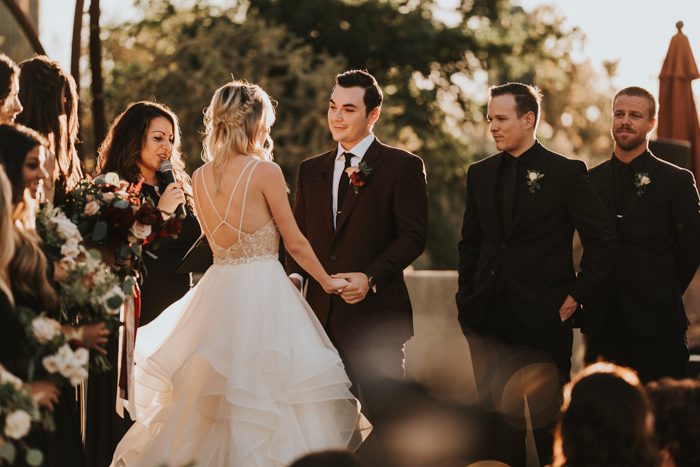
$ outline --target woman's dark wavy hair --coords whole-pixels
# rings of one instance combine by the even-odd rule
[[[48,143],[44,137],[37,132],[24,126],[16,124],[0,124],[0,162],[4,167],[6,173],[12,185],[12,203],[15,205],[21,202],[25,191],[23,171],[24,162],[28,153],[37,146],[42,146],[47,147]]]
[[[4,101],[8,96],[10,92],[12,80],[13,80],[15,75],[19,73],[19,69],[15,63],[6,55],[0,52],[0,105],[2,105]]]
[[[0,163],[4,167],[12,188],[13,218],[15,229],[15,250],[8,268],[12,290],[21,297],[29,298],[46,309],[54,308],[59,297],[48,279],[49,263],[40,245],[41,241],[34,228],[35,206],[25,188],[22,170],[28,152],[37,146],[47,146],[47,142],[37,131],[15,124],[1,124],[0,129]]]
[[[170,160],[177,180],[181,183],[186,195],[189,205],[192,206],[191,193],[191,179],[185,171],[185,166],[181,156],[180,147],[181,138],[179,124],[177,117],[171,110],[164,105],[149,101],[141,101],[131,104],[120,114],[115,119],[98,151],[98,161],[96,173],[101,174],[109,172],[116,172],[119,176],[128,181],[134,183],[138,182],[140,174],[139,163],[141,159],[141,152],[148,128],[152,120],[159,117],[165,118],[173,125],[174,142]]]
[[[565,388],[564,401],[555,434],[553,467],[569,466],[574,467],[604,466],[627,467],[654,467],[660,465],[661,458],[653,437],[652,428],[648,422],[650,410],[646,393],[637,376],[632,370],[609,363],[601,362],[587,367]]]
[[[24,110],[17,116],[16,121],[39,132],[49,140],[49,149],[56,158],[56,171],[52,174],[54,182],[65,184],[64,190],[71,191],[83,178],[83,168],[75,147],[77,141],[79,125],[78,114],[78,95],[74,79],[62,69],[59,63],[42,55],[20,62],[20,85],[19,98]]]

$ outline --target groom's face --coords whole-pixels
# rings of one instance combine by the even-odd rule
[[[363,100],[364,96],[364,89],[360,87],[351,87],[347,88],[340,86],[336,86],[331,96],[327,115],[329,128],[334,141],[341,143],[346,149],[350,149],[362,139],[369,134],[378,114],[378,109],[374,109],[368,116],[366,112],[366,107]]]
[[[530,112],[525,115],[518,115],[515,98],[510,94],[491,97],[488,104],[488,113],[487,117],[489,124],[490,131],[499,151],[505,151],[518,156],[522,151],[522,149],[526,149],[532,136],[533,130],[532,122],[535,116]]]

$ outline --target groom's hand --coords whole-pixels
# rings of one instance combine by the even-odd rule
[[[342,273],[333,275],[332,277],[346,279],[350,284],[344,288],[341,293],[341,296],[346,303],[351,304],[355,304],[361,302],[366,296],[369,290],[369,280],[366,274],[358,272],[351,273]]]

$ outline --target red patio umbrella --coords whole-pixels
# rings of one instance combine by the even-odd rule
[[[678,22],[676,26],[678,31],[672,39],[659,77],[660,81],[658,126],[658,137],[679,140],[685,140],[691,142],[692,165],[696,180],[700,179],[700,128],[697,111],[694,101],[691,83],[700,76],[687,36],[682,33],[683,22]]]

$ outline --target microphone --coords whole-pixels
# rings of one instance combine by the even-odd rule
[[[174,173],[172,163],[168,160],[163,160],[160,165],[159,170],[165,178],[167,184],[176,182],[175,174]],[[175,215],[180,219],[184,219],[187,215],[186,209],[183,204],[179,204],[175,211]]]

